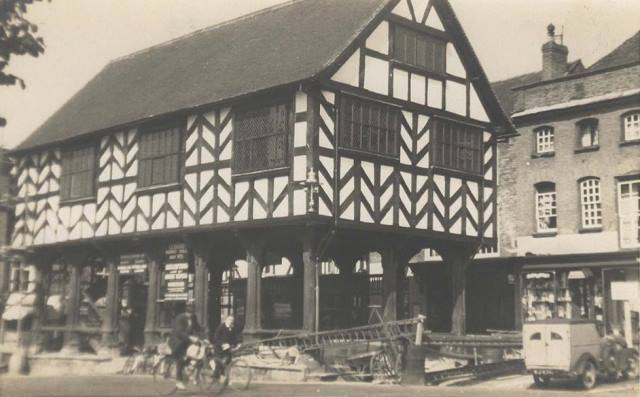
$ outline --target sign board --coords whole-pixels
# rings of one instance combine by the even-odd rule
[[[611,281],[611,300],[630,301],[637,301],[639,299],[640,287],[639,289],[640,283],[636,281]]]
[[[164,297],[165,301],[178,301],[187,300],[188,296],[189,278],[189,264],[185,262],[181,263],[168,263],[165,265],[164,278],[165,292]]]
[[[117,269],[120,274],[127,274],[144,273],[147,269],[147,263],[145,255],[141,254],[131,254],[120,256],[120,260]]]

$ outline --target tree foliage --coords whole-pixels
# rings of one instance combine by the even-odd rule
[[[43,53],[45,48],[43,39],[37,35],[38,27],[25,18],[27,10],[27,6],[41,0],[0,0],[0,85],[6,85],[8,86],[18,84],[24,89],[26,84],[23,79],[7,71],[7,67],[12,55],[28,55],[36,57]],[[0,117],[0,127],[6,125],[6,120]]]

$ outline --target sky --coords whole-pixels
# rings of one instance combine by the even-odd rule
[[[46,45],[45,54],[37,58],[24,56],[11,58],[9,71],[26,80],[26,88],[0,86],[0,114],[8,120],[6,127],[0,127],[0,146],[12,148],[24,139],[80,89],[112,59],[232,18],[283,2],[283,0],[53,0],[32,5],[28,10],[27,18],[37,25]],[[495,81],[541,69],[541,58],[540,48],[546,39],[546,26],[551,22],[555,24],[557,33],[564,32],[564,42],[569,48],[569,60],[581,59],[587,67],[612,50],[639,30],[640,0],[450,0],[453,7],[489,79]]]

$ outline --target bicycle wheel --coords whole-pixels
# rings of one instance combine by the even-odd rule
[[[222,392],[226,386],[226,377],[214,376],[214,366],[212,362],[213,358],[209,360],[205,360],[201,369],[200,369],[198,382],[202,395],[205,396],[212,394],[217,394]]]
[[[175,367],[173,358],[169,357],[164,357],[156,364],[153,370],[153,378],[154,388],[158,395],[165,396],[173,395],[177,390],[176,386]]]
[[[252,377],[251,368],[247,362],[242,359],[238,359],[232,361],[228,366],[226,372],[226,380],[230,389],[237,391],[246,390],[249,386]]]
[[[126,358],[125,362],[121,371],[122,375],[129,375],[133,373],[133,366],[135,362],[135,355],[131,355]]]

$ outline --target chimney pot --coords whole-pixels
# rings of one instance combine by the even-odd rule
[[[562,44],[556,43],[555,36],[555,27],[552,23],[547,26],[547,32],[549,39],[542,47],[542,76],[543,80],[553,79],[565,75],[567,71],[567,64],[568,48]]]

